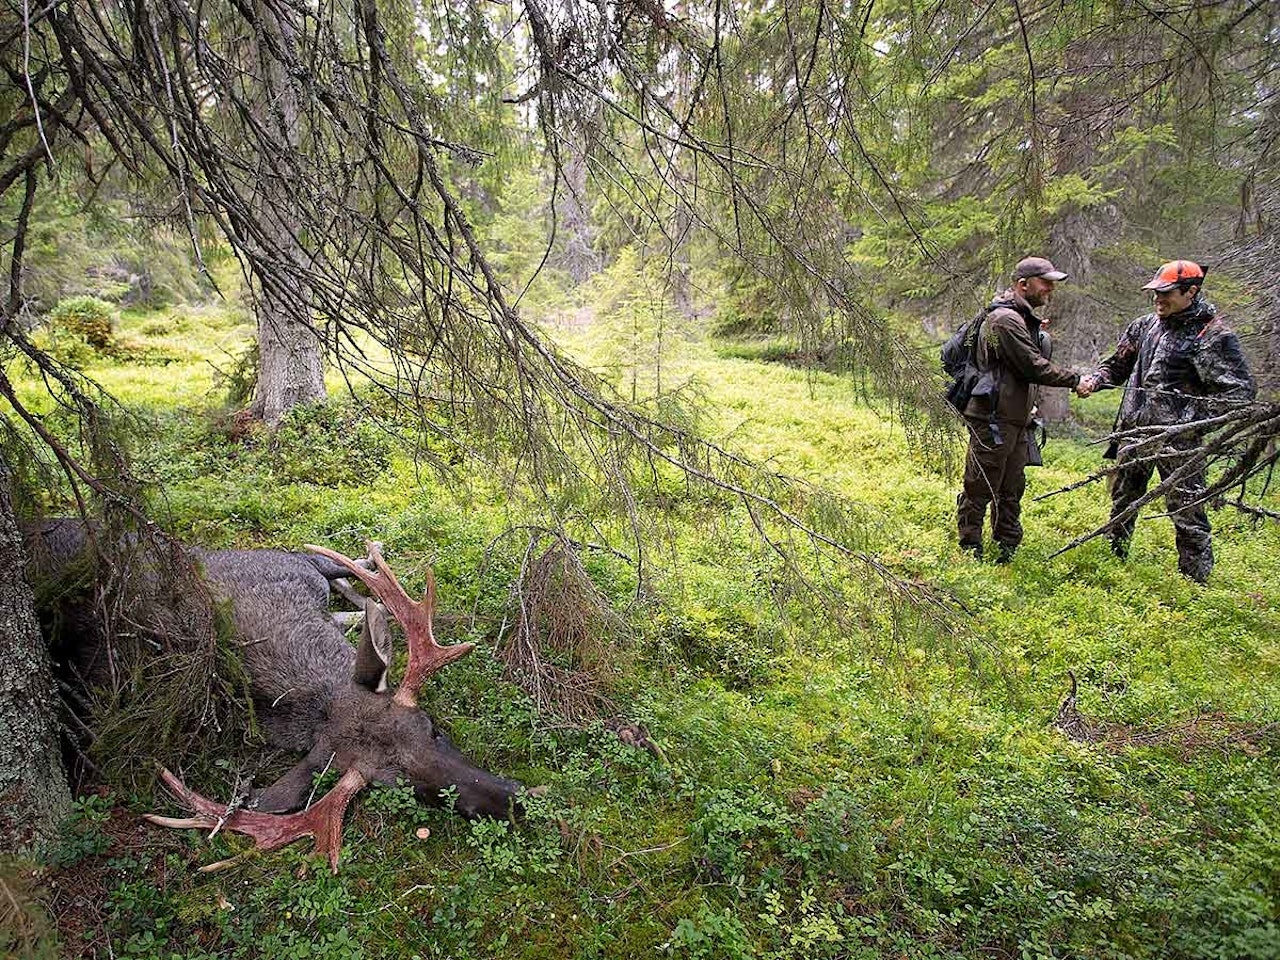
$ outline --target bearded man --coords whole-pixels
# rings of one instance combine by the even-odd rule
[[[997,563],[1008,563],[1024,537],[1020,517],[1029,450],[1028,437],[1040,386],[1077,387],[1081,375],[1053,363],[1042,353],[1040,331],[1043,320],[1035,311],[1049,303],[1056,284],[1068,278],[1047,259],[1033,256],[1021,260],[1014,268],[1011,285],[988,305],[977,342],[976,365],[983,374],[963,412],[969,428],[969,442],[962,490],[958,498],[959,546],[981,559],[985,514],[990,503]]]

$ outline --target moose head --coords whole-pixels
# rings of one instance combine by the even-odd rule
[[[293,697],[292,710],[280,726],[291,734],[277,739],[309,750],[306,757],[274,784],[247,800],[221,804],[195,793],[167,769],[161,772],[164,783],[195,815],[181,819],[149,814],[149,821],[166,827],[232,830],[253,837],[258,848],[268,851],[309,835],[337,872],[343,817],[352,797],[367,784],[407,781],[423,800],[439,802],[443,790],[451,793],[456,811],[468,816],[508,816],[518,808],[521,784],[487,772],[468,761],[417,705],[418,692],[428,676],[472,650],[472,642],[441,646],[434,637],[435,584],[429,569],[422,601],[411,599],[384,560],[378,546],[370,542],[368,559],[358,562],[321,546],[306,547],[362,581],[374,596],[362,599],[365,615],[361,641],[354,657],[333,620],[326,615],[296,631],[258,628],[268,645],[284,648],[259,652],[257,672],[287,670],[279,664],[295,663],[293,672],[305,679],[274,676],[275,688],[283,691],[270,706],[283,712]],[[237,616],[259,599],[256,592],[246,592],[236,577],[217,578],[217,561],[230,557],[240,567],[251,550],[205,554],[207,579],[229,593]],[[387,674],[393,657],[387,619],[376,601],[380,601],[405,631],[410,655],[404,678],[395,692],[388,691]],[[342,771],[339,781],[325,796],[305,808],[316,772],[329,769]],[[324,648],[317,657],[295,649],[299,638]],[[273,554],[304,564],[305,559],[287,554]],[[200,868],[217,870],[229,861]],[[327,624],[329,632],[317,631],[317,623]],[[228,580],[236,583],[236,590],[226,590]]]

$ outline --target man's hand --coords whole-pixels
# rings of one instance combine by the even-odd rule
[[[1095,375],[1088,375],[1082,377],[1075,388],[1076,394],[1081,398],[1086,398],[1096,391],[1099,385],[1099,378]]]

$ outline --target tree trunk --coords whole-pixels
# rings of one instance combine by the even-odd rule
[[[1120,228],[1114,207],[1109,206],[1073,210],[1054,223],[1051,229],[1048,254],[1056,266],[1070,274],[1069,280],[1057,289],[1051,314],[1053,320],[1048,329],[1053,339],[1055,364],[1081,369],[1091,368],[1116,336],[1116,318],[1102,311],[1098,304],[1108,298],[1098,296],[1094,254],[1102,237],[1114,235]],[[1065,420],[1069,414],[1069,391],[1061,388],[1042,388],[1040,404],[1041,413],[1050,422]]]
[[[61,759],[58,720],[58,702],[46,648],[39,632],[32,590],[27,581],[23,548],[9,494],[7,467],[0,461],[0,563],[7,574],[0,579],[0,850],[23,852],[37,850],[53,840],[70,807],[70,792]]]
[[[671,241],[671,283],[672,295],[676,311],[681,316],[687,318],[694,316],[695,311],[690,252],[690,243],[693,219],[688,202],[681,193],[677,198]]]
[[[695,310],[690,249],[694,219],[688,195],[695,178],[691,169],[692,159],[688,151],[674,145],[681,139],[682,131],[674,124],[670,129],[672,163],[666,172],[667,178],[678,185],[674,193],[674,208],[668,230],[670,268],[669,285],[674,306],[678,315],[687,319],[693,317]],[[674,100],[672,113],[674,117],[683,117],[690,108],[695,82],[695,66],[689,53],[682,49],[676,55],[674,66]],[[688,15],[688,0],[677,0],[674,9],[675,17],[682,22]]]
[[[582,284],[600,268],[599,258],[594,249],[594,229],[586,202],[587,180],[587,160],[585,154],[585,145],[574,144],[570,149],[570,154],[561,171],[562,183],[558,197],[556,214],[564,239],[560,262],[575,284]]]
[[[1050,228],[1048,257],[1071,278],[1056,291],[1050,331],[1054,345],[1054,362],[1067,367],[1090,368],[1115,335],[1115,322],[1098,308],[1099,301],[1094,256],[1104,239],[1116,236],[1121,227],[1117,210],[1110,202],[1083,208],[1072,205]],[[1096,160],[1099,134],[1095,118],[1102,95],[1089,83],[1072,88],[1059,102],[1055,170],[1058,176],[1089,170]],[[1050,422],[1065,420],[1069,412],[1069,390],[1056,388],[1041,390],[1040,413]],[[1106,58],[1108,49],[1098,44],[1081,39],[1068,48],[1065,61],[1069,70],[1082,69],[1096,58]]]
[[[322,357],[319,337],[308,321],[287,316],[282,310],[271,306],[273,298],[264,295],[264,302],[259,308],[258,326],[259,370],[253,413],[269,424],[276,424],[293,407],[300,404],[319,402],[325,400]]]
[[[259,158],[262,172],[258,182],[261,222],[267,235],[254,268],[258,274],[257,320],[259,353],[258,384],[252,412],[271,425],[276,423],[295,405],[322,401],[325,397],[322,342],[311,318],[311,290],[303,278],[306,274],[305,254],[292,230],[304,219],[294,214],[300,202],[297,182],[290,182],[287,168],[279,166],[279,159],[263,150]],[[285,17],[278,16],[273,7],[261,2],[254,4],[260,30],[253,40],[263,86],[254,104],[254,118],[261,130],[268,131],[279,141],[282,157],[298,156],[301,138],[298,93],[278,51],[290,53],[297,51],[297,28]]]

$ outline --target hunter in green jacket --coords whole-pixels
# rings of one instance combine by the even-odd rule
[[[1052,363],[1040,350],[1041,318],[1033,311],[1049,302],[1055,283],[1068,278],[1044,257],[1027,257],[1015,266],[1012,286],[994,299],[984,319],[976,356],[982,375],[964,412],[970,435],[962,490],[958,498],[958,524],[960,547],[982,557],[983,528],[987,506],[991,504],[993,534],[997,549],[997,562],[1009,562],[1023,537],[1020,515],[1028,453],[1028,430],[1037,401],[1038,386],[1077,387],[1081,375]]]

